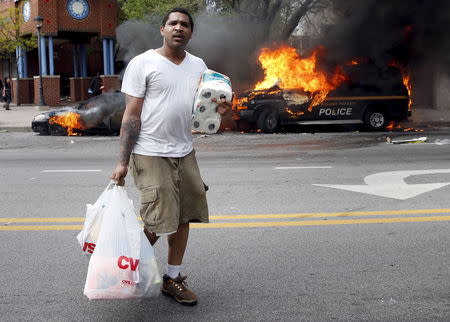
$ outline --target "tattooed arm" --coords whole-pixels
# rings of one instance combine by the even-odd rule
[[[123,186],[125,183],[124,179],[127,174],[128,169],[127,169],[131,153],[139,136],[141,125],[141,120],[140,116],[144,99],[126,95],[126,108],[123,116],[120,133],[120,152],[119,161],[111,176],[112,180]]]

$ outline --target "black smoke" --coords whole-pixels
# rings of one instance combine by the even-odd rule
[[[419,64],[436,63],[447,69],[450,65],[450,58],[448,54],[450,47],[450,35],[448,31],[450,23],[450,1],[444,0],[348,0],[344,1],[335,1],[335,12],[339,18],[337,22],[325,30],[324,35],[320,42],[328,49],[328,59],[340,64],[354,57],[366,57],[371,59],[379,66],[385,66],[394,60],[403,66],[413,66]]]
[[[161,23],[162,17],[156,16],[150,16],[141,21],[135,20],[126,21],[117,27],[116,32],[117,39],[119,46],[119,55],[118,59],[126,63],[127,64],[133,57],[150,49],[156,49],[162,45],[162,41],[159,29]],[[124,70],[121,71],[123,74]]]
[[[83,129],[86,130],[103,125],[104,127],[109,128],[111,120],[118,122],[120,121],[125,109],[125,97],[123,93],[117,91],[113,91],[96,96],[75,106],[71,106],[60,110],[56,115],[63,115],[69,112],[75,113],[80,115],[80,121],[83,125]]]
[[[449,25],[450,0],[334,0],[331,9],[337,17],[333,24],[323,28],[322,37],[314,42],[327,48],[327,54],[323,57],[322,66],[331,71],[338,65],[344,64],[355,57],[368,58],[371,63],[382,69],[394,61],[406,68],[429,64],[438,65],[440,69],[448,71],[450,64],[450,38],[447,29]],[[200,13],[194,17],[195,27],[193,37],[187,48],[191,53],[204,59],[208,67],[230,76],[235,90],[250,89],[256,81],[261,79],[262,71],[257,62],[257,56],[261,47],[267,46],[264,19],[250,19],[248,15],[234,14],[218,14]],[[158,48],[163,44],[159,31],[162,17],[152,16],[140,21],[127,21],[117,28],[117,38],[120,45],[121,58],[126,63],[134,56],[151,48]]]
[[[222,15],[199,13],[194,17],[195,25],[193,36],[187,48],[189,52],[202,58],[209,68],[228,75],[232,80],[234,88],[240,87],[249,88],[261,76],[257,64],[257,54],[264,38],[262,31],[265,27],[259,22],[237,14],[230,14]],[[134,20],[125,22],[118,27],[116,31],[120,50],[120,59],[127,63],[135,56],[149,49],[155,49],[162,46],[162,40],[159,29],[161,24],[162,17],[155,15],[139,21]]]
[[[123,93],[119,92],[109,92],[96,96],[88,101],[82,106],[78,107],[77,113],[81,115],[81,120],[88,129],[93,127],[103,122],[108,118],[114,118],[116,115],[121,117],[125,109],[125,97]]]

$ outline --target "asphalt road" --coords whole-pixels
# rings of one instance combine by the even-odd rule
[[[89,260],[82,255],[75,238],[81,227],[86,203],[93,203],[106,185],[117,156],[118,137],[44,137],[29,133],[0,133],[0,235],[2,264],[0,304],[1,321],[136,321],[143,320],[166,321],[255,321],[396,320],[450,320],[450,241],[448,235],[450,224],[450,144],[438,145],[435,140],[450,139],[450,130],[445,128],[428,133],[371,133],[343,132],[312,134],[226,134],[196,137],[195,146],[204,181],[209,185],[208,197],[212,224],[193,226],[184,266],[190,285],[200,297],[196,307],[184,307],[165,297],[135,301],[90,301],[82,294]],[[387,136],[397,139],[427,136],[427,143],[401,144],[386,144]],[[161,272],[165,271],[166,243],[161,239],[155,248]],[[130,195],[138,202],[132,179],[128,177],[127,186]]]

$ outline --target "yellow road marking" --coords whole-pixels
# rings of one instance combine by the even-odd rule
[[[25,230],[29,231],[34,230],[32,231],[53,230],[80,230],[84,227],[81,225],[50,225],[34,226],[31,225],[27,226],[0,226],[0,231],[21,231]]]
[[[386,218],[357,219],[331,220],[294,221],[274,222],[252,222],[230,223],[212,223],[206,224],[202,223],[192,224],[192,228],[230,228],[253,227],[269,227],[292,226],[312,226],[335,225],[361,224],[384,223],[418,222],[446,221],[450,221],[450,216],[437,216],[433,217],[420,217]]]
[[[191,224],[192,228],[240,228],[263,227],[300,226],[313,226],[336,225],[365,224],[369,224],[382,223],[427,222],[450,221],[450,216],[431,216],[429,217],[413,217],[391,218],[350,219],[334,220],[291,221],[273,222],[239,222],[217,223],[208,223],[210,224],[197,223]],[[8,231],[31,230],[82,230],[82,225],[44,225],[42,226],[0,226],[0,230]]]
[[[58,218],[54,217],[56,218],[0,218],[0,222],[17,223],[24,223],[43,222],[84,222],[85,218],[81,217],[76,217]]]
[[[251,219],[269,219],[298,218],[310,218],[333,217],[369,216],[384,215],[398,215],[427,214],[450,213],[450,209],[424,209],[420,210],[405,210],[383,211],[370,211],[348,212],[315,213],[284,214],[266,214],[244,215],[214,215],[210,216],[210,220],[228,220]],[[84,222],[85,217],[78,217],[58,218],[0,218],[0,222],[15,223],[54,222]]]
[[[403,214],[407,215],[418,214],[427,214],[446,213],[450,213],[450,209],[425,209],[421,210],[406,210],[384,211],[372,211],[350,212],[319,213],[310,213],[288,214],[267,214],[245,215],[224,215],[210,216],[210,219],[218,220],[241,219],[267,219],[274,218],[272,219],[293,218],[309,218],[332,217],[339,217],[362,216],[387,215],[398,215]]]

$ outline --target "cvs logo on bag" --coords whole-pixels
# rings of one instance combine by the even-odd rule
[[[134,286],[135,284],[134,282],[127,280],[122,280],[122,284],[126,285],[127,286]]]
[[[94,251],[96,244],[92,243],[85,242],[84,244],[83,251],[92,254]]]
[[[134,259],[130,257],[130,258],[126,256],[120,256],[118,259],[118,267],[122,269],[126,269],[129,268],[133,271],[135,271],[139,263],[139,259]]]

